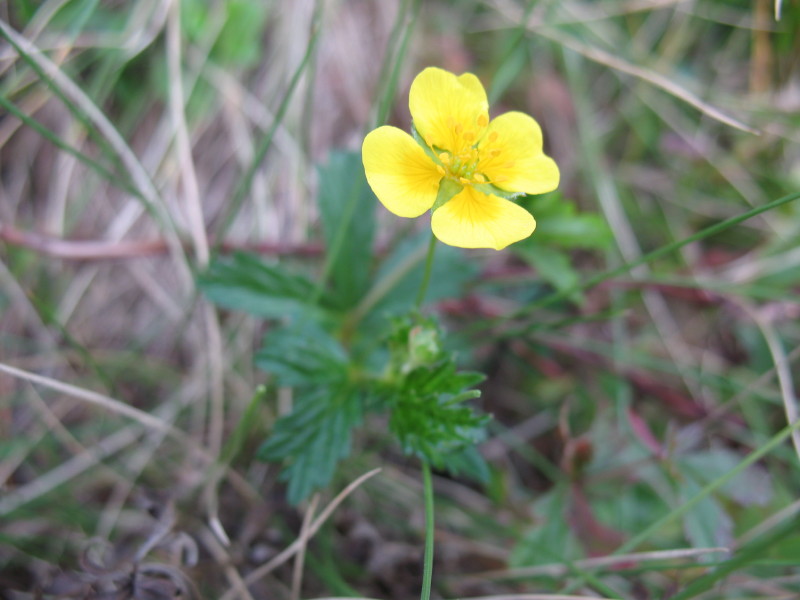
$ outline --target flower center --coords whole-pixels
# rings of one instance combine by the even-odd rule
[[[477,148],[469,146],[456,153],[447,151],[439,153],[438,157],[443,166],[443,175],[465,185],[473,183],[482,183],[486,181],[485,177],[480,173],[476,173],[476,169],[479,161],[479,154]]]
[[[498,136],[497,132],[490,133],[479,154],[478,146],[479,136],[483,134],[488,124],[488,119],[486,115],[479,115],[473,126],[466,127],[451,116],[447,120],[447,125],[454,134],[454,141],[452,149],[437,150],[437,155],[442,166],[438,168],[442,175],[463,185],[481,184],[489,182],[487,177],[482,173],[476,171],[480,162],[481,154],[493,157],[500,151],[488,148],[495,142]]]

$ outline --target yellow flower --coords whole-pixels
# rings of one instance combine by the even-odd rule
[[[433,208],[431,225],[434,235],[445,244],[467,248],[492,248],[499,250],[532,234],[537,224],[530,213],[507,198],[525,194],[539,194],[554,190],[559,184],[559,171],[554,161],[543,153],[541,129],[534,119],[520,112],[505,113],[489,121],[487,95],[478,78],[469,72],[459,76],[438,68],[428,67],[416,77],[410,89],[409,104],[416,139],[398,128],[383,125],[369,133],[363,143],[362,154],[367,180],[381,203],[391,212],[402,217],[416,217]]]

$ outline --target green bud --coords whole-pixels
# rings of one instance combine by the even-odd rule
[[[438,359],[441,353],[441,346],[437,329],[421,325],[417,325],[410,330],[408,342],[409,346],[409,354],[410,362],[414,365],[428,364]]]

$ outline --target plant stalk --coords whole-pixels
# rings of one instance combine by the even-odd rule
[[[424,274],[416,300],[415,307],[420,309],[424,301],[430,279],[432,269],[433,259],[437,239],[432,233],[431,236],[428,248]]]
[[[423,570],[423,580],[420,598],[423,600],[430,600],[431,592],[434,545],[434,502],[432,478],[430,465],[423,459],[422,466],[424,489],[425,517],[425,544]]]

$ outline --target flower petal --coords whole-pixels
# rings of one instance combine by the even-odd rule
[[[486,133],[478,145],[480,160],[477,170],[502,189],[513,192],[521,192],[529,194],[539,194],[551,191],[557,188],[560,176],[558,168],[554,161],[542,152],[542,133],[538,123],[531,117],[521,112],[508,112],[497,117],[490,122]]]
[[[415,127],[429,146],[457,153],[467,144],[471,145],[483,134],[488,123],[488,102],[485,90],[476,76],[470,73],[457,76],[447,71],[433,67],[427,67],[415,78],[411,86],[409,96],[409,106]]]
[[[464,190],[438,209],[434,211],[431,224],[434,235],[441,241],[449,245],[466,248],[492,248],[499,250],[532,234],[536,225],[533,216],[517,204],[499,197],[485,194],[467,185]]]
[[[372,131],[365,137],[362,147],[362,158],[367,179],[373,191],[381,202],[390,212],[402,217],[417,217],[431,208],[437,196],[441,175],[437,170],[436,165],[410,135],[397,128],[389,126],[382,126]]]

